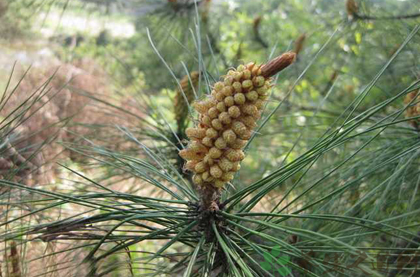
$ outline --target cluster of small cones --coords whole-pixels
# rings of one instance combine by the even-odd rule
[[[180,82],[180,88],[177,90],[174,101],[174,110],[175,118],[179,129],[183,129],[185,125],[186,127],[188,117],[189,109],[189,105],[194,101],[195,97],[194,91],[197,87],[199,80],[199,72],[193,71],[195,72],[191,72],[189,76],[188,75],[184,76]]]
[[[254,63],[239,66],[234,70],[230,70],[222,81],[216,83],[213,88],[212,93],[204,100],[194,103],[194,108],[199,114],[199,122],[197,127],[186,129],[186,134],[191,141],[187,148],[179,152],[180,156],[186,160],[186,169],[194,172],[193,181],[197,186],[221,188],[234,177],[234,173],[240,169],[240,163],[245,157],[243,150],[257,125],[257,121],[261,116],[261,112],[265,105],[271,85],[271,76],[288,66],[295,60],[295,53],[286,53],[264,65],[259,66]]]

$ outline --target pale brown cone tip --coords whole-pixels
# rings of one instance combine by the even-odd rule
[[[294,62],[296,58],[296,53],[292,52],[287,52],[277,57],[262,66],[261,71],[262,76],[266,78],[273,76],[281,71],[286,68]]]

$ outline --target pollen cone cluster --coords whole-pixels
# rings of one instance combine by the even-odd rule
[[[174,108],[175,118],[177,122],[179,128],[183,128],[185,124],[188,114],[189,108],[187,103],[185,99],[187,99],[188,103],[191,104],[195,98],[194,96],[194,92],[193,88],[196,89],[199,81],[199,73],[195,71],[190,73],[190,79],[188,75],[184,76],[180,82],[180,85],[182,89],[178,89],[175,96],[174,104]],[[191,78],[191,83],[190,81]]]
[[[420,95],[420,91],[414,91],[406,95],[405,99],[404,97],[404,102],[407,106],[411,101],[413,101],[414,105],[407,108],[406,111],[406,116],[409,117],[415,117],[420,115],[420,102],[419,103],[415,103],[419,101],[420,101]],[[419,128],[420,126],[420,119],[414,119],[416,120],[412,120],[411,123],[414,126],[412,127]],[[417,97],[414,101],[412,100]]]
[[[199,122],[196,127],[186,129],[186,134],[191,141],[187,148],[178,153],[187,161],[185,168],[194,172],[193,181],[197,186],[221,188],[234,177],[234,173],[240,169],[240,163],[245,157],[243,149],[252,135],[253,131],[257,125],[256,121],[261,117],[261,112],[268,98],[268,91],[271,86],[271,76],[275,74],[292,63],[295,57],[295,53],[287,53],[263,66],[259,66],[254,63],[238,66],[236,70],[230,70],[222,81],[215,83],[211,94],[204,100],[194,103],[194,108],[199,114]]]

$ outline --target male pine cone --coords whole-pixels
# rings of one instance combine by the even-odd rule
[[[194,91],[197,87],[199,79],[199,73],[195,71],[190,73],[190,79],[188,74],[181,79],[180,84],[181,89],[177,90],[174,101],[174,108],[175,118],[179,129],[183,129],[186,124],[187,116],[188,118],[189,107],[188,104],[192,103],[195,98],[194,95]],[[189,103],[187,104],[186,99]],[[190,81],[191,78],[191,83]]]
[[[295,59],[295,53],[286,53],[262,66],[258,66],[254,63],[238,66],[236,70],[230,70],[222,81],[215,83],[211,94],[205,99],[192,105],[199,114],[199,121],[198,126],[186,129],[186,134],[191,141],[187,148],[180,151],[179,155],[187,161],[185,168],[194,172],[193,181],[196,185],[210,187],[221,188],[234,177],[234,173],[240,169],[240,163],[245,157],[243,150],[257,125],[256,121],[261,117],[261,112],[268,98],[268,92],[271,87],[271,76],[290,65]]]

